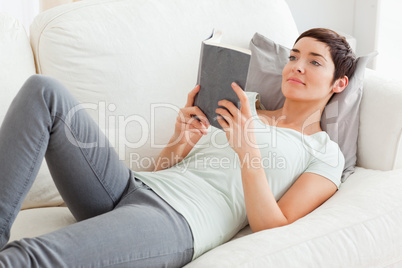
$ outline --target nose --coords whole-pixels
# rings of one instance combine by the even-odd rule
[[[304,74],[304,68],[301,62],[300,61],[296,62],[293,66],[292,70],[294,71],[292,72],[298,72],[296,73]]]

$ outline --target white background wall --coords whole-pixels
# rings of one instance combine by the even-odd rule
[[[401,52],[402,36],[401,32],[402,28],[402,0],[382,0],[380,10],[380,18],[378,40],[378,48],[379,54],[377,58],[376,70],[380,72],[385,73],[393,78],[402,79],[401,72],[402,54]]]
[[[354,8],[356,0],[286,0],[291,10],[297,24],[300,33],[311,28],[320,27],[330,28],[336,31],[341,31],[350,34],[352,34],[354,30]]]
[[[0,12],[4,12],[9,14],[17,18],[23,24],[26,31],[29,35],[29,28],[35,16],[40,12],[59,5],[71,3],[75,1],[80,1],[78,0],[0,0]]]
[[[20,21],[24,26],[27,33],[29,32],[29,26],[33,20],[35,16],[39,13],[39,1],[34,0],[0,0],[0,12],[4,12],[9,14],[20,20]]]
[[[300,33],[311,28],[318,27],[322,27],[329,28],[341,33],[352,36],[356,39],[356,53],[358,56],[366,54],[378,48],[377,40],[378,30],[379,6],[381,0],[294,0],[286,0],[294,17]],[[375,67],[375,62],[372,62],[371,67]]]

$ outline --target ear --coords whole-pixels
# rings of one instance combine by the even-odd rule
[[[346,76],[343,77],[336,80],[332,89],[333,92],[335,93],[339,93],[341,92],[347,87],[348,83],[348,77]]]

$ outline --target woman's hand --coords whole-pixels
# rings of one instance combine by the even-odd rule
[[[248,153],[258,156],[260,153],[256,143],[251,110],[247,96],[243,90],[236,83],[232,83],[232,87],[240,100],[241,108],[239,109],[231,102],[227,100],[222,100],[217,103],[228,110],[219,107],[216,111],[222,118],[218,117],[218,121],[225,132],[230,145],[238,155],[241,160]]]
[[[201,111],[198,107],[194,106],[194,101],[196,94],[200,91],[200,86],[198,85],[188,94],[187,101],[185,107],[180,109],[175,125],[175,132],[173,136],[174,141],[180,144],[191,144],[193,147],[202,136],[208,134],[207,129],[210,125],[205,114]],[[194,116],[196,116],[202,121],[200,121]]]
[[[194,106],[194,99],[200,88],[200,86],[196,86],[188,95],[187,102],[184,108],[180,109],[175,125],[175,131],[169,142],[158,156],[154,170],[155,171],[166,169],[182,161],[188,154],[203,135],[207,134],[207,128],[209,125],[208,121],[204,113],[199,108]],[[200,118],[201,122],[196,118],[194,116]]]

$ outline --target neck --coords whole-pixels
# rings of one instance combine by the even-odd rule
[[[304,134],[309,135],[313,134],[317,132],[322,131],[320,124],[321,116],[324,108],[328,100],[324,100],[308,102],[302,102],[286,99],[283,108],[278,111],[280,117],[277,120],[277,126],[295,129],[296,130]]]

